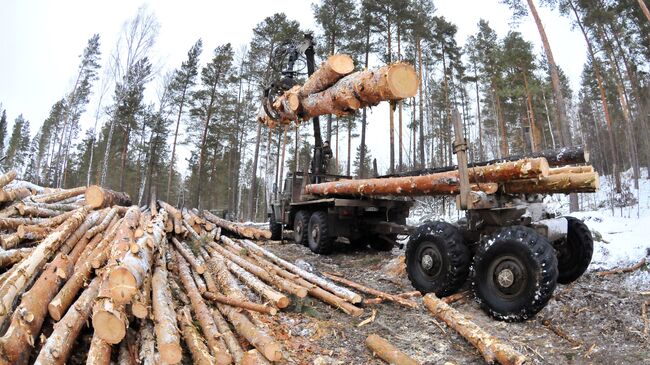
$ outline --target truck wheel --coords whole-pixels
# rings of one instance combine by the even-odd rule
[[[294,232],[294,239],[295,243],[306,246],[308,245],[308,229],[310,216],[309,211],[301,210],[296,213],[294,220],[294,224],[293,228]]]
[[[271,239],[274,240],[281,240],[282,238],[282,224],[276,222],[275,214],[271,212],[271,215],[269,219],[269,228],[271,232]]]
[[[323,211],[316,211],[310,217],[308,227],[308,245],[312,252],[325,255],[330,254],[333,250],[334,238],[329,236],[328,229],[328,219],[327,212]]]
[[[450,295],[457,291],[467,279],[471,255],[463,240],[462,236],[457,227],[445,222],[429,222],[419,227],[409,240],[406,250],[406,265],[408,277],[414,288],[424,293],[434,292],[439,297]]]
[[[388,240],[376,235],[372,235],[367,237],[367,241],[368,241],[371,248],[377,251],[384,252],[391,251],[394,246],[394,242],[397,238],[397,235],[388,235]]]
[[[561,284],[568,284],[578,279],[587,269],[591,261],[593,253],[593,239],[589,228],[579,219],[572,217],[566,217],[568,224],[568,228],[566,240],[555,246],[557,256],[559,273],[557,282]]]
[[[503,229],[490,236],[484,238],[475,255],[472,270],[473,287],[476,296],[484,309],[494,318],[511,322],[525,320],[533,316],[543,308],[551,297],[555,288],[558,274],[557,261],[554,250],[546,238],[540,235],[533,229],[522,226],[511,226]]]

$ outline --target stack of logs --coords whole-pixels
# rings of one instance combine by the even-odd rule
[[[280,360],[285,356],[282,344],[273,337],[265,317],[277,315],[278,311],[289,306],[292,298],[314,297],[353,316],[362,315],[361,296],[322,277],[301,269],[248,239],[268,239],[270,232],[221,219],[212,213],[176,208],[160,200],[145,207],[132,206],[128,195],[95,186],[61,190],[43,188],[23,181],[14,181],[16,174],[11,172],[0,176],[1,196],[5,208],[0,213],[1,244],[0,265],[4,271],[0,276],[0,319],[4,336],[0,337],[0,364],[64,364],[78,347],[77,338],[89,322],[92,328],[92,340],[87,351],[87,364],[107,364],[117,356],[121,363],[180,363],[184,357],[201,364],[263,364]]]
[[[0,328],[0,364],[65,364],[75,355],[75,363],[85,360],[87,364],[110,364],[112,360],[122,364],[176,364],[190,360],[197,364],[267,364],[285,359],[288,355],[268,324],[295,300],[311,296],[353,317],[360,317],[365,310],[359,305],[371,305],[387,301],[410,308],[420,307],[413,299],[420,293],[388,294],[330,274],[316,275],[274,254],[251,240],[268,238],[269,232],[222,219],[209,212],[176,208],[162,201],[152,201],[148,207],[133,206],[128,195],[95,186],[70,189],[48,189],[23,181],[15,181],[16,173],[0,174],[0,194],[4,207],[0,212],[1,245],[0,260]],[[388,361],[406,356],[382,339],[372,337],[366,342],[374,353]],[[336,282],[369,295],[367,299]],[[482,341],[475,334],[469,341]]]

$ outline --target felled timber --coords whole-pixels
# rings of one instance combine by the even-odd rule
[[[31,198],[34,202],[47,203],[52,203],[57,202],[73,197],[84,194],[86,190],[86,186],[82,187],[79,187],[71,189],[63,190],[57,192],[46,194],[38,195]]]
[[[387,300],[391,301],[410,308],[417,308],[418,306],[417,302],[407,299],[400,297],[400,296],[387,293],[360,284],[342,277],[337,276],[329,273],[323,273],[323,275],[333,281],[338,282],[365,293]]]
[[[420,363],[410,357],[386,340],[376,334],[372,334],[367,337],[365,342],[367,347],[377,356],[390,364],[409,365],[419,365]]]
[[[0,189],[0,202],[10,202],[16,200],[22,199],[31,195],[31,191],[26,188],[16,188],[14,189]]]
[[[85,190],[85,199],[87,204],[94,208],[102,208],[116,205],[123,206],[127,206],[131,205],[131,199],[128,194],[122,192],[118,192],[103,188],[97,185],[92,185]]]
[[[207,292],[202,293],[203,297],[211,301],[218,303],[226,304],[231,306],[250,310],[262,313],[273,315],[277,314],[277,309],[269,306],[247,301],[242,301],[235,299],[229,297],[215,292],[205,291]]]
[[[184,307],[179,310],[178,317],[184,341],[190,351],[194,365],[212,365],[216,363],[215,358],[210,353],[205,343],[205,339],[200,334],[195,327],[188,307]]]
[[[267,230],[264,230],[253,227],[246,226],[242,224],[236,223],[220,218],[213,214],[208,211],[204,211],[203,214],[209,221],[224,229],[236,234],[242,237],[246,238],[259,240],[260,239],[271,239],[271,232]]]
[[[523,193],[532,194],[536,193],[541,194],[564,193],[589,193],[596,192],[599,187],[599,177],[597,173],[593,172],[585,173],[562,173],[536,179],[516,180],[503,183],[503,192],[511,194],[518,194]]]
[[[382,196],[386,195],[397,196],[438,195],[458,194],[460,190],[460,174],[458,170],[428,175],[370,179],[348,180],[306,185],[304,190],[307,194],[331,196]],[[522,179],[530,179],[548,176],[549,170],[548,164],[544,158],[534,158],[500,163],[492,165],[470,168],[469,173],[470,182],[476,185],[472,189],[481,191],[483,186],[495,193],[494,185],[482,183],[494,183]]]
[[[500,340],[486,332],[459,312],[454,309],[431,293],[424,296],[424,304],[435,317],[445,322],[447,325],[455,330],[474,346],[477,348],[487,363],[492,363],[497,361],[503,365],[520,365],[527,362],[527,358],[511,347],[501,342]]]
[[[306,81],[299,90],[300,97],[303,97],[326,90],[328,88],[345,76],[348,75],[354,71],[354,61],[348,54],[336,54],[331,56],[325,61],[320,66]]]
[[[17,174],[15,170],[11,170],[6,173],[0,175],[0,188],[4,187],[11,182],[16,178]]]

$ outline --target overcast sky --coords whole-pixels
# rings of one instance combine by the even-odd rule
[[[88,39],[96,32],[101,36],[102,65],[114,48],[117,37],[124,22],[134,16],[141,2],[129,0],[98,1],[84,0],[51,1],[45,0],[3,0],[0,15],[0,103],[7,112],[10,123],[21,112],[31,124],[33,134],[39,128],[54,102],[60,99],[71,89],[81,53]],[[154,54],[152,58],[162,65],[162,72],[176,68],[186,57],[187,51],[198,38],[202,38],[204,46],[203,63],[207,61],[216,45],[231,42],[235,50],[248,43],[252,35],[252,28],[266,17],[276,12],[285,12],[290,19],[298,20],[304,28],[315,29],[310,0],[292,0],[272,1],[264,0],[206,1],[192,0],[178,1],[166,0],[147,3],[157,16],[161,27]],[[476,32],[479,19],[486,18],[501,37],[511,29],[511,15],[507,7],[494,0],[433,0],[439,14],[458,26],[458,43],[462,45],[468,36]],[[558,64],[568,75],[575,91],[577,87],[585,58],[585,46],[580,34],[571,28],[570,21],[542,7],[541,14]],[[378,158],[381,171],[388,166],[387,106],[374,108],[370,122],[379,128],[369,128],[369,146],[373,155]],[[526,39],[534,43],[538,52],[542,51],[536,26],[530,19],[525,19],[517,26]],[[92,126],[97,102],[94,97],[81,121],[84,127]],[[149,95],[154,96],[155,83],[149,86]],[[345,155],[344,144],[342,140],[341,154]]]

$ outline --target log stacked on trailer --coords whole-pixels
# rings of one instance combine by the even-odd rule
[[[158,363],[177,364],[192,358],[196,363],[217,364],[247,363],[262,364],[278,361],[285,357],[283,343],[268,329],[278,312],[287,307],[293,298],[303,298],[309,295],[352,316],[360,316],[364,310],[357,306],[362,300],[360,295],[321,276],[307,271],[242,237],[256,239],[269,237],[267,231],[219,219],[207,212],[175,208],[167,203],[155,201],[145,208],[111,205],[129,203],[124,194],[100,187],[51,190],[38,187],[28,189],[28,195],[21,199],[5,203],[0,222],[2,237],[15,237],[12,250],[0,251],[0,267],[6,270],[0,277],[0,319],[4,319],[6,331],[0,338],[0,364],[26,364],[32,358],[38,363],[64,364],[69,361],[84,327],[92,326],[92,339],[87,350],[87,364],[108,364],[111,357],[146,364]],[[2,189],[12,189],[11,175],[0,177],[0,185],[8,181]],[[52,333],[47,327],[48,315],[54,324]],[[226,235],[219,234],[220,227]]]
[[[262,107],[258,116],[258,121],[272,128],[279,124],[288,126],[292,122],[298,123],[320,115],[333,114],[339,116],[348,115],[364,107],[374,106],[383,101],[397,101],[415,96],[418,89],[418,78],[415,69],[409,64],[400,62],[387,65],[376,69],[359,71],[352,73],[354,66],[352,59],[348,56],[339,54],[331,56],[310,77],[303,86],[297,85],[287,91],[276,99],[273,104],[266,107],[272,109],[270,117]]]

